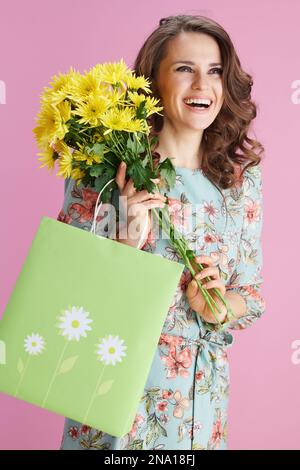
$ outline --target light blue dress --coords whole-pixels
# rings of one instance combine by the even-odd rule
[[[223,197],[200,169],[176,168],[176,185],[168,193],[170,214],[177,228],[186,236],[197,255],[207,254],[213,257],[228,290],[238,292],[246,300],[247,310],[245,316],[237,320],[222,334],[216,328],[202,320],[200,316],[189,307],[185,292],[188,283],[191,279],[188,270],[184,270],[172,304],[169,309],[131,431],[120,439],[70,419],[66,419],[60,449],[116,450],[115,449],[212,450],[227,449],[227,415],[229,384],[229,370],[227,350],[233,343],[233,337],[229,330],[249,328],[265,311],[265,302],[261,295],[262,278],[261,274],[262,262],[261,232],[262,228],[262,194],[261,165],[246,171],[243,180],[233,188],[223,191],[229,213],[227,221]],[[64,204],[57,219],[86,230],[90,230],[98,192],[91,188],[76,187],[71,179],[66,185]],[[154,239],[150,234],[142,250],[181,262],[164,238]],[[118,189],[113,194],[113,201],[117,201]]]

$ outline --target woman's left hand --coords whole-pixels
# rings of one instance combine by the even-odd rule
[[[223,297],[225,296],[226,288],[223,281],[220,277],[220,273],[219,268],[213,265],[214,262],[212,257],[203,255],[195,258],[197,263],[200,263],[205,267],[200,273],[198,268],[197,273],[195,277],[199,280],[201,280],[202,286],[206,288],[221,310],[221,314],[213,304],[217,319],[222,322],[226,315],[227,311],[226,307],[213,290],[213,288],[218,288]],[[217,323],[217,321],[210,309],[196,282],[193,278],[192,281],[187,285],[186,294],[191,308],[203,318],[206,322],[213,323]],[[208,276],[213,280],[209,281],[203,281]]]

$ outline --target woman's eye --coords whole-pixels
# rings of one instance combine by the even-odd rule
[[[217,71],[217,73],[221,75],[223,71],[223,69],[221,68],[215,68],[211,70]]]
[[[188,69],[192,70],[191,69],[191,68],[186,66],[182,66],[177,69],[177,70]]]
[[[221,75],[223,71],[223,69],[221,68],[215,68],[211,69],[213,71],[213,75],[214,74],[216,70],[218,72],[216,73]],[[177,69],[179,71],[186,69],[193,70],[190,67],[186,66],[182,66]]]

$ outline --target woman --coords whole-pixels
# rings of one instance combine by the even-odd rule
[[[205,268],[198,278],[210,276],[212,280],[205,285],[209,290],[216,286],[229,302],[236,318],[228,324],[228,328],[221,333],[196,284],[185,269],[166,319],[136,416],[130,432],[120,439],[66,418],[61,449],[226,449],[229,376],[227,349],[234,341],[229,329],[243,329],[253,324],[265,310],[265,303],[260,293],[262,258],[261,242],[262,216],[261,158],[254,150],[264,151],[262,145],[246,136],[250,125],[256,114],[256,107],[250,97],[252,82],[250,76],[242,70],[230,38],[220,25],[205,17],[179,15],[160,20],[159,26],[146,41],[138,54],[134,68],[137,73],[151,78],[152,90],[163,106],[163,116],[154,115],[151,120],[153,133],[159,136],[158,144],[153,153],[155,161],[170,157],[176,169],[176,185],[168,192],[169,210],[175,224],[188,240]],[[125,181],[126,167],[120,165],[116,179],[119,194],[126,197],[128,209],[135,208],[128,220],[146,225],[145,235],[138,239],[117,235],[118,241],[181,262],[165,238],[154,238],[150,208],[163,206],[165,197],[157,192],[151,195],[146,191],[136,191],[131,180]],[[59,219],[89,230],[98,193],[91,189],[76,189],[69,183]],[[191,219],[200,213],[201,221],[191,228]],[[223,307],[220,322],[229,321]],[[187,206],[192,208],[191,212],[184,211]]]

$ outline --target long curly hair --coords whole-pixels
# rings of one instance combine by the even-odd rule
[[[229,36],[222,26],[210,18],[196,15],[177,15],[161,19],[158,26],[146,40],[138,53],[133,67],[137,75],[143,75],[151,80],[150,88],[154,97],[160,100],[159,92],[156,82],[157,74],[160,63],[167,54],[167,42],[182,32],[196,32],[208,34],[215,39],[219,46],[223,65],[223,72],[222,76],[224,95],[223,105],[215,120],[203,133],[203,149],[202,170],[207,177],[222,194],[222,189],[232,188],[237,181],[242,181],[244,173],[247,169],[260,163],[264,149],[261,143],[247,136],[251,121],[257,116],[257,106],[251,99],[251,90],[253,83],[252,77],[242,69],[239,59]],[[163,116],[154,113],[148,119],[151,130],[150,135],[158,135],[163,126]],[[151,149],[154,151],[158,143]]]

